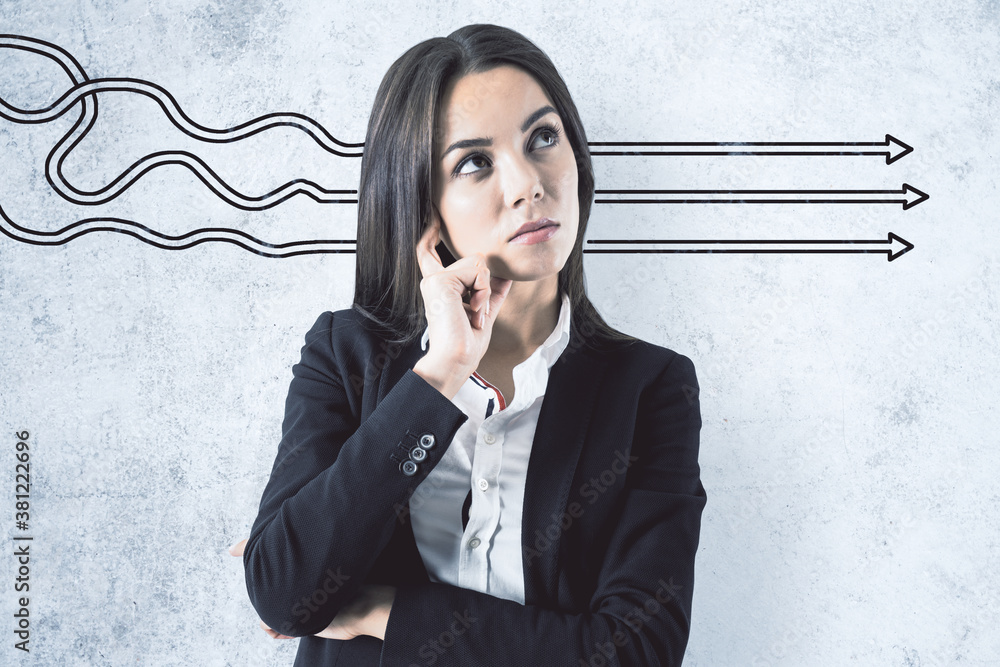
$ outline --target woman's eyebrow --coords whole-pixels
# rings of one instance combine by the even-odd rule
[[[448,147],[441,155],[440,159],[443,160],[446,155],[453,150],[472,147],[491,146],[493,142],[493,137],[486,138],[466,139],[455,142]],[[546,105],[533,112],[522,124],[520,129],[522,133],[526,132],[531,125],[546,114],[558,111],[552,105]]]

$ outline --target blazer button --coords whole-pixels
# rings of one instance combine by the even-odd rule
[[[410,459],[417,462],[422,461],[428,456],[427,452],[425,449],[418,447],[414,447],[410,450],[409,455]]]
[[[417,471],[418,467],[412,460],[407,460],[402,463],[400,468],[404,475],[410,476],[414,475]]]
[[[429,449],[433,447],[435,443],[435,437],[431,434],[425,434],[421,436],[419,442],[419,446],[425,449]]]

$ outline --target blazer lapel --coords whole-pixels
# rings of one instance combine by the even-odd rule
[[[587,348],[576,350],[567,349],[551,368],[532,446],[526,476],[522,515],[522,559],[524,574],[525,604],[560,603],[558,585],[559,566],[558,559],[561,533],[560,518],[564,512],[595,404],[600,383],[607,365],[607,357]]]

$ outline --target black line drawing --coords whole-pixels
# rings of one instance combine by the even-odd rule
[[[14,107],[0,97],[0,116],[13,122],[31,124],[46,123],[60,117],[79,104],[81,111],[80,116],[69,132],[53,147],[46,159],[45,173],[50,186],[66,200],[79,205],[98,205],[106,203],[119,196],[147,172],[170,163],[184,166],[197,176],[211,191],[231,205],[244,210],[263,210],[276,205],[297,194],[304,194],[321,203],[341,203],[333,195],[356,194],[356,190],[328,190],[307,179],[293,180],[264,195],[250,196],[238,192],[223,181],[201,158],[186,151],[163,151],[143,156],[106,186],[96,191],[83,191],[70,184],[62,173],[62,166],[67,156],[84,138],[98,119],[98,93],[129,92],[144,95],[156,101],[173,124],[186,135],[207,143],[228,143],[237,141],[279,126],[295,127],[309,135],[326,151],[344,157],[361,157],[361,150],[343,151],[337,146],[358,149],[364,144],[347,144],[336,139],[320,125],[304,115],[292,113],[272,113],[232,128],[214,129],[197,124],[185,114],[171,94],[158,85],[138,79],[124,78],[90,79],[75,58],[58,46],[36,39],[12,35],[0,35],[0,48],[13,48],[42,55],[58,63],[74,85],[49,107],[35,110],[25,110]]]
[[[796,240],[722,240],[710,239],[688,240],[587,240],[588,244],[629,244],[652,244],[682,247],[655,249],[638,249],[631,247],[621,249],[599,248],[584,250],[593,253],[703,253],[707,254],[722,253],[852,253],[885,254],[890,262],[911,250],[915,246],[890,231],[886,240],[875,239],[871,240]],[[869,246],[888,245],[883,249],[869,249]],[[820,248],[803,248],[804,245],[816,245]],[[690,248],[686,245],[707,246]],[[765,246],[761,248],[751,248],[746,246]]]
[[[682,203],[741,204],[782,204],[786,203],[829,204],[901,204],[904,211],[928,199],[929,195],[905,183],[900,190],[596,190],[594,195],[620,195],[618,199],[595,199],[595,203],[618,204],[645,204],[649,203],[670,204]],[[858,197],[862,195],[893,195],[902,195],[901,199],[870,198]],[[695,199],[673,198],[668,195],[713,195],[708,197]],[[741,195],[737,198],[718,197],[714,195]],[[656,195],[657,198],[638,198],[637,195]],[[836,195],[850,195],[854,198],[840,198]],[[768,197],[758,197],[758,195],[768,195]]]
[[[883,142],[588,142],[589,146],[609,147],[605,150],[591,151],[591,155],[614,156],[807,156],[884,156],[887,166],[912,152],[913,148],[887,133]],[[725,146],[768,147],[775,150],[705,150],[705,147],[723,147]],[[867,148],[883,147],[887,150],[852,150],[848,147]],[[659,147],[670,147],[674,150],[663,150]],[[828,150],[834,147],[838,147],[845,150]],[[617,147],[629,147],[619,150],[611,150]]]
[[[47,108],[28,110],[16,108],[0,97],[0,117],[20,124],[39,124],[53,121],[79,106],[80,114],[73,126],[54,146],[45,160],[45,177],[51,188],[65,200],[81,206],[98,206],[114,200],[152,169],[171,164],[187,167],[216,196],[235,208],[247,211],[265,211],[300,193],[321,204],[357,204],[357,189],[327,189],[308,179],[294,179],[262,195],[247,195],[230,186],[198,156],[186,151],[159,151],[143,156],[101,189],[85,192],[67,181],[61,169],[69,153],[81,142],[97,121],[99,93],[126,92],[145,96],[156,101],[172,124],[185,134],[205,143],[232,143],[276,127],[289,126],[308,134],[323,150],[340,157],[361,158],[364,143],[343,143],[310,117],[295,113],[271,113],[230,128],[216,129],[200,125],[186,115],[169,91],[153,83],[135,78],[89,78],[79,62],[68,52],[55,44],[25,36],[0,34],[0,48],[17,49],[43,56],[59,64],[73,85]],[[55,246],[92,232],[115,232],[128,235],[160,249],[181,250],[207,242],[231,243],[263,257],[284,258],[305,254],[354,253],[355,240],[310,240],[271,244],[238,229],[219,227],[199,228],[180,235],[166,235],[135,221],[114,217],[92,217],[79,220],[56,231],[38,231],[17,224],[0,205],[0,231],[11,239],[32,245]],[[900,190],[596,190],[596,204],[761,204],[800,203],[812,204],[901,204],[904,211],[928,199],[929,195],[905,183]],[[588,146],[610,147],[590,153],[599,156],[728,156],[747,155],[770,156],[884,156],[888,165],[913,152],[913,148],[886,133],[885,142],[589,142]],[[796,252],[841,253],[884,253],[891,262],[915,246],[890,232],[887,240],[767,241],[682,240],[662,241],[632,240],[590,240],[588,244],[640,245],[645,244],[701,245],[706,247],[659,250],[631,248],[608,249],[584,248],[584,252],[604,253],[693,252],[703,253]],[[705,150],[704,147],[766,147],[780,150]],[[889,249],[867,249],[872,245],[889,243]],[[823,246],[817,249],[798,248],[809,243]],[[893,250],[894,241],[903,244],[903,250]],[[756,250],[742,246],[765,246]],[[902,195],[888,200],[884,195]]]
[[[285,258],[304,254],[337,253],[355,253],[354,248],[344,249],[342,245],[353,245],[355,240],[312,240],[275,244],[265,242],[243,231],[229,228],[201,228],[176,236],[164,234],[136,222],[120,218],[108,217],[89,218],[72,223],[59,230],[50,232],[31,230],[15,223],[0,206],[0,218],[16,231],[12,231],[0,223],[0,231],[12,239],[33,245],[48,246],[62,245],[84,234],[101,231],[122,233],[131,236],[157,248],[169,250],[182,250],[207,242],[224,242],[233,244],[263,257],[274,258]]]

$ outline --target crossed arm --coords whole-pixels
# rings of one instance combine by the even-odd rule
[[[337,627],[383,639],[382,665],[432,661],[439,665],[499,664],[515,666],[547,664],[680,665],[689,633],[695,555],[705,498],[697,461],[701,422],[694,366],[686,356],[676,355],[641,396],[632,450],[639,460],[627,476],[615,528],[602,545],[604,558],[587,612],[573,613],[497,598],[484,593],[435,582],[376,587],[362,584],[375,557],[386,545],[396,520],[392,507],[405,502],[439,457],[467,416],[413,371],[408,371],[360,426],[351,418],[350,397],[331,342],[332,314],[324,313],[307,335],[301,362],[294,367],[279,451],[244,553],[248,591],[264,626],[281,636],[317,635],[336,639]],[[430,451],[417,476],[404,477],[385,446],[428,431],[443,445]],[[337,587],[323,586],[332,570],[340,575]],[[301,607],[303,598],[314,600],[313,610]]]

